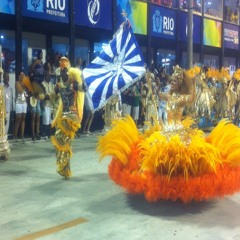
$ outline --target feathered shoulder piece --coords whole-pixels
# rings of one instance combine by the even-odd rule
[[[68,73],[69,75],[69,79],[73,81],[74,80],[75,80],[79,83],[82,83],[82,77],[81,79],[82,74],[81,70],[78,68],[72,67],[70,69],[69,67]]]
[[[209,68],[206,73],[206,78],[211,78],[218,79],[219,77],[219,70],[214,68]]]
[[[176,79],[181,83],[183,82],[184,74],[184,69],[183,69],[178,65],[177,65],[173,67],[172,79],[173,79],[177,80]]]
[[[193,67],[193,70],[195,73],[197,75],[201,73],[201,67],[196,65]]]
[[[32,84],[28,76],[24,75],[22,81],[23,84],[28,90],[29,91],[33,94],[34,93],[34,89]]]
[[[185,71],[185,74],[187,77],[192,79],[193,78],[200,73],[200,68],[196,66],[191,68],[190,69]]]
[[[240,81],[240,68],[236,70],[233,75],[233,78],[237,80],[238,81]]]

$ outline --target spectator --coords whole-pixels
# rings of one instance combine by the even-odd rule
[[[86,91],[84,102],[84,117],[82,127],[82,133],[85,134],[91,134],[90,129],[94,116],[93,108],[91,99],[88,93]]]
[[[6,120],[5,131],[6,135],[8,134],[10,121],[10,115],[12,108],[12,103],[13,95],[12,97],[13,92],[11,86],[9,84],[9,74],[8,72],[4,72],[3,76],[4,90],[5,101],[6,113]]]
[[[45,75],[45,79],[42,83],[42,85],[44,89],[45,94],[44,98],[42,102],[43,107],[42,118],[43,136],[45,139],[46,141],[51,134],[51,125],[53,114],[53,107],[56,95],[54,89],[54,84],[50,81],[51,77],[51,71],[48,71],[46,68]]]
[[[160,99],[158,105],[158,112],[159,122],[161,123],[166,124],[167,120],[167,108],[166,110],[167,101],[166,101],[162,99]],[[168,93],[169,92],[171,87],[169,83],[169,76],[165,76],[167,77],[163,79],[160,84],[160,92],[164,93]]]
[[[137,81],[132,87],[131,90],[132,102],[131,100],[132,104],[132,108],[131,115],[137,127],[138,124],[139,116],[139,108],[141,99],[140,96],[140,91],[139,86]]]
[[[83,62],[82,58],[78,57],[80,58],[77,58],[76,63],[76,68],[79,68],[82,72],[83,68],[83,65],[82,67]]]
[[[41,84],[44,79],[44,66],[42,61],[43,55],[42,51],[40,49],[37,54],[37,58],[34,61],[31,67],[32,69],[32,73],[30,74],[33,74],[33,81],[37,82],[37,83]]]
[[[27,109],[27,98],[28,96],[26,91],[26,87],[24,83],[24,78],[26,78],[25,74],[22,72],[20,72],[18,76],[18,80],[17,80],[15,85],[16,97],[16,105],[15,110],[16,114],[14,131],[13,138],[14,138],[16,142],[18,137],[18,131],[20,126],[20,136],[22,140],[23,143],[25,143],[24,137],[25,125],[25,121]]]
[[[122,116],[125,117],[126,115],[130,115],[131,113],[131,98],[130,94],[131,88],[129,88],[127,89],[121,93],[121,98],[122,104],[121,102],[122,108]]]

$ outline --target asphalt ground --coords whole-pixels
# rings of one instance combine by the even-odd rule
[[[111,159],[107,158],[99,163],[96,151],[97,135],[82,136],[73,140],[73,156],[71,160],[71,167],[73,175],[70,179],[66,180],[56,173],[55,156],[55,151],[50,141],[41,140],[34,143],[27,138],[24,145],[21,141],[15,142],[10,141],[11,152],[9,161],[0,161],[0,240],[7,240],[18,239],[25,240],[35,239],[48,240],[137,240],[151,240],[155,239],[168,240],[200,240],[240,240],[240,194],[205,202],[185,204],[180,202],[162,201],[155,203],[149,203],[141,196],[133,196],[128,194],[108,178],[108,165]]]

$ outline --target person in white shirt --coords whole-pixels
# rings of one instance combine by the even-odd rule
[[[12,101],[13,93],[12,88],[9,84],[9,74],[8,72],[4,72],[3,77],[4,89],[4,93],[6,113],[6,120],[5,131],[6,135],[8,134],[10,121],[10,115],[12,108]]]
[[[15,84],[15,92],[16,96],[15,101],[16,101],[15,110],[16,115],[15,118],[15,122],[13,138],[17,141],[18,133],[20,127],[20,136],[22,140],[23,143],[25,143],[24,137],[25,125],[25,121],[27,110],[27,99],[28,95],[27,93],[27,89],[25,85],[24,80],[27,78],[25,74],[21,71],[18,76],[18,79]]]

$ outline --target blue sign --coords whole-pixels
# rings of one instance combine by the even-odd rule
[[[0,3],[0,13],[12,14],[13,16],[15,13],[15,0],[1,0]]]
[[[224,26],[224,46],[225,48],[236,49],[236,50],[239,49],[239,31],[238,26],[230,24],[225,23]]]
[[[103,29],[112,30],[112,1],[108,0],[75,0],[75,24],[89,27],[94,28],[98,28]]]
[[[171,39],[175,39],[176,35],[176,12],[173,10],[155,6],[151,6],[151,32],[151,36],[162,38]]]
[[[188,14],[184,12],[180,12],[179,15],[179,40],[182,41],[187,42],[188,36]],[[200,44],[201,42],[201,38],[200,34],[201,30],[201,17],[199,16],[193,15],[193,43]]]
[[[69,22],[69,0],[23,0],[22,5],[22,12],[23,16],[42,19],[51,21],[67,23]]]

